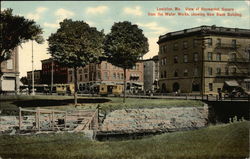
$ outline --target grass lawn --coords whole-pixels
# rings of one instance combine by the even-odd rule
[[[250,122],[239,122],[228,124],[213,126],[198,130],[189,131],[164,134],[138,140],[116,141],[107,141],[105,142],[91,141],[85,138],[83,134],[71,134],[67,133],[61,134],[51,134],[47,135],[43,134],[30,136],[0,136],[0,156],[3,158],[19,158],[32,159],[36,158],[45,159],[91,159],[166,159],[218,159],[241,158],[246,158],[249,154],[249,130]]]
[[[79,105],[76,109],[96,108],[98,104],[101,106],[101,111],[107,113],[114,110],[118,109],[129,108],[153,108],[157,107],[190,106],[203,106],[203,103],[201,101],[189,100],[184,100],[162,99],[145,99],[127,98],[126,103],[122,103],[122,98],[109,97],[103,98],[105,97],[79,97],[78,101]],[[75,109],[74,105],[74,101],[72,96],[44,96],[0,96],[1,101],[0,108],[1,112],[2,110],[2,115],[18,115],[18,107],[27,107],[32,108],[39,107],[59,109],[67,110],[68,109]]]

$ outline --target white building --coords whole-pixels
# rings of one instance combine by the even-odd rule
[[[2,74],[1,78],[0,79],[0,92],[19,92],[19,82],[20,84],[19,75],[19,61],[18,63],[19,57],[18,52],[18,48],[17,48],[15,49],[14,49],[11,57],[9,60],[2,62],[1,66]]]

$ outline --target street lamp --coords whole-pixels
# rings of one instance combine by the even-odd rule
[[[52,57],[51,68],[51,96],[53,93],[53,81],[54,81],[53,77],[54,67],[53,69],[54,65],[54,61]]]
[[[33,38],[32,41],[32,95],[35,95],[34,88],[34,61],[33,48]]]

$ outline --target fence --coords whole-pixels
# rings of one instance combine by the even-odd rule
[[[39,107],[34,110],[28,109],[26,109],[19,107],[19,128],[20,130],[41,131],[74,131],[91,130],[98,129],[98,109],[94,110],[82,110],[64,111],[49,109],[43,109],[39,108]],[[30,115],[31,116],[23,116],[23,112],[27,112],[34,113],[34,116]]]

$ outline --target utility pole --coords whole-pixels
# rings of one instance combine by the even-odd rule
[[[32,42],[32,95],[35,95],[34,88],[34,62],[33,49],[33,39]]]
[[[51,96],[53,92],[53,75],[54,67],[53,69],[54,65],[54,61],[52,57],[51,68]]]

